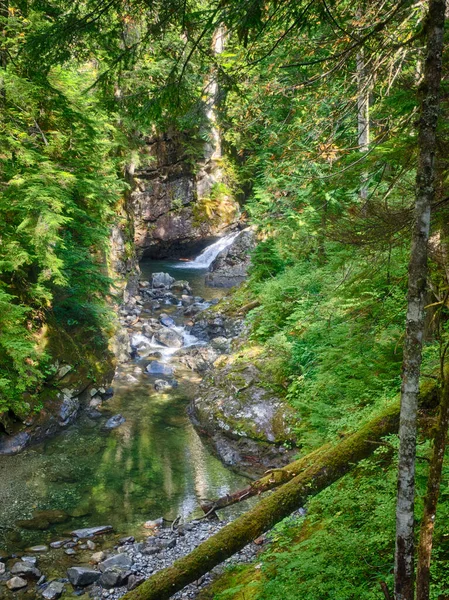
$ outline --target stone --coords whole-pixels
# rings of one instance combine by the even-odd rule
[[[56,375],[56,377],[58,380],[62,379],[72,370],[72,366],[67,364],[60,367]]]
[[[62,539],[64,540],[59,540],[50,543],[50,548],[57,549],[61,548],[63,546],[68,542],[71,541],[68,539]]]
[[[109,525],[103,525],[105,526],[100,526],[80,529],[74,530],[70,532],[70,535],[74,536],[81,539],[86,538],[93,537],[100,534],[109,533],[113,531],[113,527]]]
[[[25,579],[16,576],[12,578],[6,582],[7,587],[12,591],[14,591],[23,588],[27,586],[27,582]]]
[[[78,411],[80,407],[80,402],[79,398],[63,393],[62,396],[62,402],[60,407],[58,416],[59,420],[59,424],[62,428],[66,426],[73,422],[77,415]]]
[[[145,578],[146,577],[133,574],[131,574],[128,579],[127,589],[130,591],[136,588],[142,584],[145,580]]]
[[[174,348],[172,347],[179,348],[183,346],[184,342],[182,334],[173,329],[165,327],[158,330],[160,331],[155,332],[154,337],[157,342],[167,347]]]
[[[104,426],[105,429],[113,429],[118,427],[123,424],[126,420],[121,414],[117,414],[107,420]]]
[[[102,574],[100,572],[90,568],[79,566],[68,568],[67,573],[70,582],[73,586],[77,586],[82,587],[89,585],[96,582]]]
[[[167,392],[171,390],[178,385],[175,381],[170,382],[166,380],[161,379],[157,379],[154,384],[154,387],[156,391],[161,392]]]
[[[89,550],[95,550],[96,546],[96,544],[90,540],[87,540],[86,545]]]
[[[29,548],[29,551],[34,552],[47,552],[48,550],[48,546],[44,545],[38,545]]]
[[[110,557],[100,563],[99,567],[102,572],[109,568],[114,568],[116,567],[124,569],[129,569],[132,565],[132,559],[126,554],[122,553]]]
[[[91,562],[95,564],[97,564],[101,562],[105,559],[106,556],[104,552],[100,551],[93,554],[92,554],[91,558]]]
[[[0,563],[0,575],[4,574],[6,571],[6,567],[5,563],[1,562]]]
[[[256,245],[255,234],[253,228],[247,228],[240,233],[229,246],[220,252],[210,265],[209,272],[204,279],[207,286],[214,287],[232,287],[241,283],[246,279],[248,269],[251,263],[250,254]]]
[[[176,326],[176,324],[174,320],[170,317],[164,314],[160,316],[160,323],[164,326],[169,328],[172,327]]]
[[[160,517],[159,519],[146,521],[143,526],[147,529],[155,529],[162,528],[163,526],[164,521],[163,517]]]
[[[0,455],[13,455],[18,453],[22,451],[29,443],[31,438],[29,432],[23,431],[11,436],[0,435]]]
[[[107,568],[102,574],[99,580],[99,582],[103,587],[108,589],[116,587],[122,586],[126,583],[130,573],[129,571],[124,571],[120,569],[116,568]]]
[[[64,591],[64,583],[57,581],[53,581],[49,583],[49,584],[42,593],[42,597],[46,600],[57,600],[61,596]]]
[[[151,284],[153,288],[170,288],[171,284],[176,280],[167,273],[160,272],[162,273],[153,273]]]
[[[29,563],[34,566],[38,565],[37,564],[37,558],[34,556],[22,556],[21,559],[21,561]]]
[[[68,548],[64,551],[66,555],[71,556],[75,555],[76,553],[75,549],[73,548]]]
[[[152,375],[162,375],[169,376],[173,375],[173,368],[170,366],[155,360],[150,363],[146,368],[146,372]]]
[[[127,536],[119,539],[119,543],[124,545],[133,543],[135,540],[134,536]]]

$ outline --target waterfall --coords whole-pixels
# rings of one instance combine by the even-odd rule
[[[195,269],[207,269],[220,252],[231,245],[241,232],[240,230],[222,237],[216,242],[205,248],[197,258],[190,262],[180,263],[176,265],[176,268]]]

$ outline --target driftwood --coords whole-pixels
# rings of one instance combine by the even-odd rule
[[[316,494],[343,476],[359,461],[372,453],[383,436],[398,430],[399,404],[394,404],[375,419],[356,432],[322,453],[305,470],[261,500],[256,506],[223,528],[200,545],[188,555],[176,561],[172,566],[158,572],[136,589],[129,592],[124,596],[124,600],[167,600],[178,591],[198,579],[217,565],[233,555],[295,510],[304,505],[308,498]]]

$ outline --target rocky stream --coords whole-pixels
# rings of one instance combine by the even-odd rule
[[[147,577],[190,551],[239,512],[238,506],[221,515],[222,522],[200,519],[199,500],[220,496],[245,485],[247,480],[223,465],[198,435],[187,415],[187,408],[205,371],[220,355],[228,352],[241,323],[217,317],[205,325],[198,316],[223,296],[223,288],[205,287],[206,270],[217,255],[239,236],[234,232],[209,247],[195,260],[189,263],[172,260],[142,262],[138,293],[119,309],[118,357],[119,362],[111,388],[90,388],[88,402],[76,421],[56,436],[13,456],[0,456],[1,495],[0,540],[0,598],[44,598],[51,600],[88,594],[93,598],[117,598],[138,585]],[[177,594],[176,598],[194,598],[199,589],[209,581],[207,577]],[[247,560],[254,555],[258,545],[252,544],[235,559]],[[237,278],[243,278],[240,264]]]

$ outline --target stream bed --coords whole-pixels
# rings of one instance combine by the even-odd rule
[[[199,499],[217,497],[245,485],[247,480],[226,468],[205,446],[188,419],[186,408],[199,380],[198,375],[178,362],[174,350],[166,347],[160,354],[160,361],[175,367],[177,387],[164,393],[154,390],[155,379],[144,370],[148,362],[138,356],[120,367],[113,383],[114,395],[99,407],[101,415],[92,419],[88,410],[72,425],[60,434],[44,443],[30,447],[17,456],[0,456],[0,554],[4,555],[22,551],[36,544],[47,544],[75,529],[110,524],[118,535],[143,535],[143,525],[146,521],[159,518],[174,519],[178,516],[186,518],[197,510]],[[204,287],[204,270],[171,261],[148,261],[141,264],[142,280],[149,280],[154,272],[167,272],[178,279],[189,280],[194,296],[200,296],[207,301],[221,296],[224,291]],[[185,318],[179,305],[163,306],[158,312],[166,312],[176,323],[177,332],[182,332]],[[110,430],[105,429],[106,420],[117,413],[126,420],[118,427]],[[185,344],[195,344],[195,340],[184,333]]]

